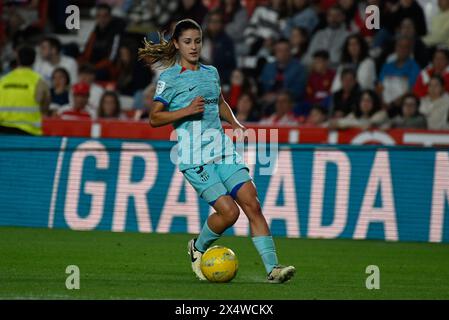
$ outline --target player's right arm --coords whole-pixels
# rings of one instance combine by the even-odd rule
[[[201,97],[196,97],[187,107],[179,109],[175,111],[167,111],[163,103],[159,101],[155,101],[152,106],[150,111],[150,115],[149,122],[152,127],[158,127],[173,123],[183,118],[188,116],[193,115],[204,112],[204,99]]]
[[[177,94],[178,90],[176,80],[172,77],[170,72],[163,72],[158,80],[152,106],[150,112],[149,122],[152,127],[158,127],[173,123],[185,117],[204,112],[204,99],[201,97],[197,97],[187,106],[183,108],[175,108],[178,110],[170,110],[170,107],[174,98]]]

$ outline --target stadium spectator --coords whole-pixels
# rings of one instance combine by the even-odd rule
[[[345,17],[345,23],[348,30],[352,33],[359,33],[365,38],[371,38],[374,34],[374,30],[371,30],[366,27],[366,18],[365,9],[369,4],[364,1],[348,0],[339,0],[338,3],[344,11]]]
[[[110,79],[109,69],[116,55],[120,41],[121,35],[125,28],[125,24],[123,20],[112,16],[111,11],[111,7],[107,4],[100,4],[97,6],[96,17],[96,24],[94,29],[91,33],[86,44],[83,52],[78,58],[78,62],[81,64],[89,63],[95,66],[97,80],[102,81]]]
[[[423,9],[415,0],[400,0],[396,3],[389,1],[386,2],[389,7],[388,14],[385,14],[384,19],[388,20],[388,24],[386,26],[390,34],[393,35],[400,25],[405,18],[409,18],[413,21],[417,35],[419,36],[423,36],[427,34],[427,26]]]
[[[202,0],[181,0],[180,3],[181,4],[178,8],[177,12],[173,16],[175,22],[180,20],[189,18],[194,20],[201,26],[208,12],[208,8],[204,5]]]
[[[76,60],[71,57],[65,55],[61,53],[61,42],[57,38],[53,37],[46,37],[40,42],[39,49],[39,54],[33,66],[34,71],[38,72],[43,78],[45,80],[49,83],[51,82],[53,72],[56,68],[61,67],[65,69],[69,74],[71,80],[75,83],[77,82],[77,78],[78,66]]]
[[[327,125],[327,109],[324,107],[320,105],[315,105],[311,107],[309,115],[306,118],[305,122],[301,123],[300,126],[303,127],[326,127]]]
[[[348,114],[346,117],[338,119],[332,119],[329,124],[329,128],[334,129],[359,128],[363,130],[367,130],[371,128],[379,127],[385,123],[388,119],[388,115],[386,111],[380,109],[381,105],[380,100],[376,93],[372,90],[364,90],[361,94],[355,111]]]
[[[220,78],[221,84],[229,84],[230,75],[236,64],[234,46],[232,39],[224,32],[223,17],[219,11],[211,11],[206,19],[206,27],[203,36],[203,41],[201,53],[201,57],[205,64],[212,64],[217,68]]]
[[[289,11],[293,13],[292,16],[287,19],[285,28],[284,29],[284,37],[289,38],[293,29],[299,27],[305,29],[310,34],[314,31],[317,26],[319,22],[318,16],[315,10],[310,6],[310,0],[293,0],[290,4]]]
[[[419,99],[415,95],[411,94],[406,94],[402,100],[401,109],[401,113],[389,121],[388,121],[380,128],[385,129],[395,128],[410,129],[426,129],[426,120],[424,116],[419,113]]]
[[[291,57],[291,50],[289,42],[283,38],[275,44],[275,62],[265,64],[260,79],[261,88],[263,92],[262,102],[269,107],[276,99],[276,95],[281,89],[286,89],[292,93],[294,101],[297,102],[302,96],[304,92],[306,83],[306,68],[297,60]]]
[[[394,41],[394,36],[400,25],[403,19],[408,18],[412,19],[415,25],[415,29],[419,36],[425,35],[427,29],[423,11],[420,5],[413,0],[390,0],[382,2],[380,15],[381,19],[381,29],[376,34],[373,47],[375,48],[371,53],[371,55],[377,58],[382,52],[388,42]],[[416,25],[419,19],[421,26]]]
[[[413,55],[416,61],[420,66],[422,68],[426,67],[429,62],[430,58],[429,51],[427,47],[424,43],[416,34],[415,26],[410,18],[404,18],[401,23],[399,30],[399,34],[408,37],[412,38],[414,41],[413,51]]]
[[[359,34],[354,34],[349,36],[348,37],[344,44],[341,57],[341,62],[337,69],[335,78],[333,82],[331,91],[335,92],[341,89],[341,74],[343,69],[350,67],[356,70],[358,84],[360,85],[361,89],[374,89],[376,78],[376,68],[375,63],[371,57],[370,59],[368,45],[363,37]]]
[[[425,96],[428,92],[428,87],[430,79],[433,75],[440,75],[445,81],[445,88],[448,93],[449,91],[449,50],[445,48],[438,48],[434,53],[432,63],[423,70],[420,73],[416,81],[415,85],[413,89],[414,94],[420,98]]]
[[[46,21],[43,15],[47,10],[45,2],[44,5],[40,11],[40,2],[44,0],[31,0],[27,1],[19,0],[9,0],[4,2],[4,13],[2,17],[4,20],[6,32],[9,38],[14,42],[14,46],[34,41],[34,37],[39,35],[43,30]]]
[[[67,120],[91,119],[95,118],[95,114],[93,112],[88,103],[89,99],[90,85],[85,82],[80,82],[72,86],[73,102],[72,106],[65,107],[58,110],[58,115],[60,119]]]
[[[360,87],[357,81],[356,76],[356,72],[351,68],[345,68],[341,73],[341,89],[335,92],[332,97],[332,103],[331,110],[329,113],[331,117],[336,118],[341,118],[356,110],[356,108],[360,93]]]
[[[423,38],[424,43],[429,46],[435,46],[439,44],[443,44],[449,47],[449,0],[438,0],[438,4],[440,9],[440,12],[432,18],[431,23],[430,31],[428,35]]]
[[[90,88],[89,101],[89,107],[94,109],[96,111],[99,105],[101,97],[104,93],[104,89],[99,85],[95,83],[96,78],[96,74],[95,69],[92,65],[88,64],[84,64],[86,65],[81,65],[78,71],[78,78],[80,82],[88,83]],[[70,98],[71,104],[73,104],[72,95]]]
[[[320,12],[326,12],[331,8],[337,4],[338,0],[316,0],[317,4],[315,5],[317,5]]]
[[[5,25],[3,19],[0,19],[0,52],[2,52],[4,47],[5,47],[6,42]],[[2,74],[3,70],[3,63],[0,63],[0,75]],[[3,12],[2,6],[4,5],[2,4],[0,4],[0,16],[2,16]],[[0,58],[2,58],[2,56],[0,53]]]
[[[97,116],[100,118],[124,119],[125,119],[121,111],[121,107],[119,98],[116,92],[110,91],[105,91],[101,98]]]
[[[126,0],[123,6],[130,23],[127,28],[128,32],[146,33],[155,27],[159,29],[167,29],[172,21],[172,18],[179,8],[180,1],[176,0],[166,0],[162,1],[146,0]]]
[[[246,50],[244,33],[241,31],[246,29],[248,22],[249,16],[246,8],[242,6],[240,0],[221,0],[219,6],[219,10],[223,15],[224,29],[226,33],[233,41],[235,47],[235,51],[238,56],[246,54]]]
[[[298,121],[293,112],[293,100],[290,92],[286,90],[282,90],[277,96],[275,106],[275,112],[270,116],[264,118],[258,123],[262,125],[273,126],[283,125],[294,126],[298,125]]]
[[[305,112],[301,112],[301,114],[308,114],[311,105],[318,104],[322,105],[328,109],[330,102],[330,90],[333,79],[335,75],[335,71],[329,67],[329,53],[324,50],[319,50],[313,54],[313,60],[311,72],[309,73],[306,87],[305,102],[309,106]]]
[[[137,57],[137,48],[134,48],[132,44],[122,43],[118,50],[118,54],[110,70],[112,77],[116,82],[116,88],[121,95],[132,96],[139,90],[143,90],[152,80],[152,74]]]
[[[381,54],[384,48],[386,43],[390,41],[394,34],[390,31],[392,23],[391,19],[392,17],[392,6],[396,0],[389,0],[385,1],[381,0],[367,0],[367,5],[376,5],[379,9],[380,25],[380,29],[376,31],[370,43],[370,56],[374,58],[378,58]]]
[[[256,102],[254,97],[249,93],[244,93],[239,97],[238,102],[236,108],[236,115],[237,119],[241,122],[258,122],[259,118],[257,114]]]
[[[102,4],[106,4],[110,6],[111,8],[111,13],[114,15],[120,16],[120,17],[125,15],[125,11],[131,6],[133,1],[121,0],[97,0],[95,1],[96,5]],[[95,17],[97,9],[97,7],[93,7],[90,13],[92,17]]]
[[[246,92],[252,92],[254,91],[250,82],[249,78],[243,73],[241,69],[234,69],[231,74],[229,89],[224,92],[224,94],[228,103],[233,110],[236,108],[238,100],[241,95]]]
[[[280,38],[282,26],[285,22],[286,14],[285,0],[269,0],[266,5],[257,6],[250,19],[247,27],[244,31],[245,41],[249,55],[256,55],[263,46],[267,47],[267,41],[277,40]]]
[[[413,44],[412,39],[403,36],[397,39],[395,47],[395,59],[383,65],[379,77],[378,92],[382,94],[383,102],[388,106],[390,117],[396,116],[399,111],[400,100],[403,95],[412,89],[419,74],[420,69],[415,60],[411,57],[412,45]]]
[[[413,22],[410,18],[404,18],[402,21],[396,34],[396,37],[406,37],[411,39],[413,43],[412,48],[413,46],[412,53],[413,57],[420,67],[423,68],[427,65],[430,59],[429,50],[419,37],[416,36],[415,29]],[[385,61],[389,62],[395,59],[395,55],[394,51],[395,43],[394,39],[386,42],[385,46],[379,59],[381,61]]]
[[[330,62],[332,68],[336,68],[340,60],[342,48],[349,33],[346,29],[344,22],[345,17],[342,9],[338,6],[334,6],[328,10],[326,18],[327,22],[327,27],[316,32],[311,39],[311,42],[309,46],[308,51],[305,57],[305,64],[311,64],[313,53],[319,50],[327,50],[330,54]]]
[[[444,80],[441,76],[437,75],[433,75],[430,80],[429,85],[428,91],[428,95],[421,99],[420,112],[426,117],[427,123],[427,128],[433,130],[440,130],[449,129],[449,94],[445,91]]]
[[[291,50],[292,57],[297,59],[301,61],[304,55],[306,54],[309,43],[309,35],[306,29],[305,29],[301,27],[293,27],[290,33],[289,42],[290,42]]]
[[[53,115],[61,108],[69,105],[69,99],[70,87],[71,79],[69,73],[63,68],[58,68],[54,69],[51,79],[52,79],[50,92],[51,96],[51,103],[49,108]]]
[[[26,46],[22,46],[16,51],[17,68],[7,74],[0,79],[0,133],[7,134],[21,134],[42,135],[41,122],[42,115],[47,115],[50,101],[50,95],[48,86],[38,73],[34,72],[31,68],[34,62],[36,53],[34,49]]]

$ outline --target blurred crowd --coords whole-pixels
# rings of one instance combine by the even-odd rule
[[[74,33],[64,28],[66,1],[30,0],[26,1],[3,1],[0,5],[0,38],[1,74],[5,75],[18,66],[23,66],[16,52],[26,44],[35,50],[27,50],[28,65],[43,78],[42,102],[45,115],[64,119],[85,118],[104,118],[142,120],[147,118],[160,70],[151,70],[137,59],[137,49],[145,38],[157,42],[159,29],[168,37],[175,21],[191,17],[203,27],[202,63],[214,65],[219,70],[223,94],[239,120],[273,126],[327,127],[333,129],[352,128],[371,129],[410,128],[440,130],[449,129],[449,0],[427,1],[405,0],[246,0],[126,0],[78,1],[84,15],[95,20],[95,25],[85,44],[61,42],[61,35]],[[380,10],[380,29],[367,29],[365,7],[376,4]]]

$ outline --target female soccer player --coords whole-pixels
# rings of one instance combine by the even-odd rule
[[[199,62],[202,46],[202,30],[196,22],[190,19],[180,20],[176,25],[169,41],[160,36],[160,44],[144,41],[144,47],[139,49],[139,57],[154,66],[162,66],[166,68],[161,74],[158,82],[153,104],[150,111],[150,123],[154,128],[173,123],[178,136],[178,150],[182,155],[178,161],[180,170],[199,195],[217,211],[209,216],[198,237],[188,242],[188,252],[190,256],[193,271],[199,279],[206,280],[200,269],[201,256],[222,233],[236,222],[240,213],[237,203],[241,207],[249,220],[253,242],[263,261],[267,274],[267,280],[272,283],[281,283],[290,279],[295,273],[295,267],[279,265],[273,240],[267,223],[262,213],[255,186],[249,174],[248,168],[235,150],[229,137],[225,135],[221,124],[220,117],[232,125],[234,130],[245,130],[245,128],[236,118],[221,94],[219,77],[216,67],[203,65]],[[211,149],[215,152],[209,157],[201,155],[208,154]]]

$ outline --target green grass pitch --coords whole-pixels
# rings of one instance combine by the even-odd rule
[[[0,227],[0,299],[7,299],[315,299],[449,299],[449,244],[411,243],[396,243],[377,241],[291,239],[275,238],[280,263],[294,264],[298,271],[296,277],[286,284],[276,285],[265,283],[264,268],[250,238],[225,236],[216,243],[233,248],[238,257],[240,266],[236,277],[231,283],[219,284],[198,281],[191,271],[185,243],[193,236],[186,234],[141,234],[137,233],[87,232],[25,228]],[[66,276],[65,270],[68,265],[77,265],[80,269],[80,290],[67,290],[65,286]],[[366,275],[365,270],[368,265],[377,265],[380,269],[380,290],[368,290],[365,286]]]

